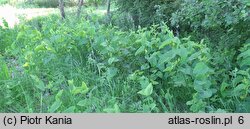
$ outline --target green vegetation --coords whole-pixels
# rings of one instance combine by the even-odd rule
[[[2,5],[8,3],[8,0],[0,0],[0,5]]]
[[[154,113],[165,112],[250,112],[250,19],[249,2],[242,0],[212,1],[202,0],[179,0],[173,1],[157,0],[145,2],[125,0],[116,0],[117,10],[111,12],[111,19],[90,13],[85,13],[77,20],[74,15],[66,13],[66,19],[62,20],[59,15],[40,17],[21,23],[13,28],[8,28],[8,23],[4,21],[4,27],[0,27],[0,99],[0,112],[108,112],[112,113],[125,112],[150,112]],[[98,1],[96,5],[102,5],[107,1]]]
[[[0,0],[0,5],[3,4],[9,4],[17,6],[26,7],[52,7],[56,8],[58,5],[58,0]],[[75,0],[64,0],[68,3],[66,4],[71,6],[76,4],[78,2]]]
[[[32,7],[41,8],[39,7],[46,8],[57,8],[58,6],[58,0],[0,0],[0,5],[5,4],[9,4],[20,7]],[[84,0],[84,5],[87,6],[93,6],[98,7],[106,4],[107,0]],[[63,0],[66,7],[70,7],[75,6],[78,4],[79,0]]]

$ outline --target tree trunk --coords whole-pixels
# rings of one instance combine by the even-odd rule
[[[94,2],[95,7],[98,8],[98,1],[96,0]]]
[[[135,29],[138,29],[140,23],[139,19],[139,15],[137,13],[133,13],[132,16],[133,21],[134,23]]]
[[[78,18],[79,18],[81,13],[81,9],[83,5],[83,0],[77,0],[79,1],[78,4],[77,17]]]
[[[107,0],[107,15],[110,16],[110,12],[111,0]]]
[[[60,12],[63,20],[64,19],[65,19],[64,4],[63,0],[58,0],[59,4]]]
[[[111,21],[111,11],[110,13],[111,0],[107,0],[107,19],[109,24]]]

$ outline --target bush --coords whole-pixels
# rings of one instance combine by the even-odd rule
[[[3,24],[4,24],[3,28],[1,25],[0,28],[0,34],[1,32],[0,39],[0,46],[1,44],[0,51],[0,55],[4,53],[6,48],[9,46],[13,43],[15,34],[16,34],[15,30],[9,28],[8,24],[4,18],[3,20]]]
[[[138,1],[130,0],[119,0],[115,3],[117,3],[118,9],[120,13],[125,13],[123,12],[129,13],[132,17],[134,24],[134,26],[138,27],[139,26],[143,27],[154,24],[158,24],[162,21],[164,20],[165,22],[169,20],[167,19],[170,19],[171,14],[176,11],[179,7],[181,0],[156,0],[152,1],[150,0],[146,0],[142,2],[137,0]]]
[[[9,0],[0,0],[0,5],[7,4]]]
[[[214,48],[217,47],[226,48],[235,47],[239,48],[243,42],[245,42],[249,36],[249,31],[250,27],[248,23],[250,22],[249,16],[250,12],[249,8],[245,2],[241,0],[230,0],[220,1],[216,0],[208,1],[200,1],[196,0],[190,1],[187,0],[182,3],[180,8],[176,12],[172,14],[171,21],[171,25],[174,27],[178,27],[181,34],[185,36],[188,32],[188,35],[192,34],[196,39],[200,40],[206,38],[211,42],[210,46]]]

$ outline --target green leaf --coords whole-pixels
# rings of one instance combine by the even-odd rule
[[[179,70],[183,73],[187,75],[192,75],[192,68],[191,67],[187,65],[187,66],[179,68]]]
[[[137,92],[142,95],[147,96],[151,95],[153,91],[153,87],[151,83],[144,89],[140,90],[142,91]]]
[[[141,66],[141,70],[145,70],[150,68],[149,64],[147,63],[145,63],[145,64]]]
[[[212,90],[204,90],[201,92],[199,92],[199,94],[202,99],[209,98],[211,97],[213,93]]]
[[[161,49],[170,44],[174,41],[171,40],[167,40],[163,42],[159,47],[159,49]]]
[[[105,112],[108,113],[114,113],[115,112],[113,108],[106,108],[102,110]]]
[[[75,88],[74,81],[75,80],[68,80],[68,85],[71,91],[72,90]]]
[[[34,82],[35,86],[39,89],[43,91],[45,90],[45,86],[43,82],[44,81],[42,81],[35,75],[30,75]]]
[[[114,106],[115,113],[119,113],[120,111],[118,104],[116,103]]]
[[[233,85],[237,85],[241,83],[244,78],[242,77],[244,76],[238,76],[232,80]]]
[[[159,59],[158,64],[162,64],[167,63],[171,60],[176,56],[176,53],[172,50],[163,54],[159,54]]]
[[[186,76],[181,73],[177,73],[175,76],[174,75],[172,79],[174,83],[174,86],[185,86],[186,84],[186,82],[188,78],[184,77]]]
[[[76,87],[70,92],[74,95],[76,95],[81,93],[82,92],[82,88],[80,87]]]
[[[82,85],[79,87],[74,87],[72,91],[71,89],[71,92],[73,95],[82,94],[84,95],[85,94],[89,91],[89,89],[84,81],[83,83],[82,81]]]
[[[233,92],[235,96],[240,96],[243,94],[241,92],[248,90],[247,87],[248,89],[247,85],[243,84],[239,84],[238,86],[234,88]]]
[[[76,108],[75,106],[72,106],[63,111],[63,113],[74,113]]]
[[[221,95],[225,97],[226,93],[226,89],[229,85],[225,82],[223,80],[223,82],[220,87],[220,93],[223,94]]]
[[[117,62],[119,60],[117,58],[113,57],[112,57],[110,58],[109,58],[108,62],[110,66],[113,62]]]
[[[63,91],[64,90],[60,90],[55,97],[56,101],[60,101]]]
[[[107,108],[103,110],[104,112],[111,113],[119,113],[120,111],[118,104],[116,103],[113,108]]]
[[[106,75],[107,73],[107,78],[110,79],[111,79],[117,74],[118,70],[118,69],[114,67],[110,67],[110,69],[109,67],[107,71]]]
[[[86,106],[86,100],[82,100],[78,102],[77,105],[82,107],[85,106]]]
[[[193,71],[193,74],[198,75],[202,75],[206,74],[210,72],[212,72],[212,71],[204,62],[200,62],[198,63],[197,63]]]
[[[8,68],[7,64],[3,61],[0,60],[0,80],[6,80],[10,79],[9,69]]]
[[[83,90],[87,90],[88,88],[85,82],[82,82],[82,86]]]
[[[146,88],[150,83],[148,78],[144,76],[143,76],[139,78],[139,81],[142,88]]]
[[[176,51],[177,55],[179,55],[182,59],[186,59],[188,55],[188,51],[187,48],[182,47]]]
[[[246,66],[250,66],[250,57],[247,58],[241,61],[239,65],[240,65],[240,67]]]
[[[150,63],[151,66],[154,67],[158,65],[157,61],[158,59],[157,60],[158,52],[154,52],[150,57],[146,57],[146,58]]]
[[[46,50],[46,45],[45,44],[41,44],[35,47],[37,48],[33,49],[37,52],[40,51],[42,51]]]
[[[62,102],[60,101],[55,101],[49,109],[49,112],[52,113],[53,113],[61,106]]]
[[[201,52],[197,52],[193,54],[188,58],[188,61],[193,61],[194,59],[198,59],[198,58],[201,54]]]
[[[145,51],[145,46],[142,46],[136,51],[135,56],[136,56],[140,54]]]
[[[241,53],[238,57],[239,58],[245,58],[250,57],[250,49],[247,50]]]
[[[89,89],[84,81],[83,83],[82,81],[82,87],[81,85],[82,89],[81,95],[82,94],[86,94],[89,90]]]

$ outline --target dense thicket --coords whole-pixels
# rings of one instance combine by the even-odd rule
[[[0,27],[0,99],[0,112],[7,112],[250,112],[250,53],[249,2],[241,0],[144,0],[116,0],[117,10],[110,13],[111,20],[107,22],[101,17],[92,14],[82,15],[77,21],[69,15],[62,21],[58,15],[42,18],[38,18],[21,24],[12,29],[8,28],[8,24],[5,21],[5,27]],[[107,25],[102,23],[112,23]]]
[[[164,21],[178,35],[183,36],[193,36],[193,38],[199,40],[203,39],[207,39],[208,42],[212,42],[213,47],[219,46],[222,47],[226,47],[239,46],[246,41],[249,36],[250,27],[249,2],[245,0],[183,0],[121,0],[117,0],[118,9],[118,13],[128,13],[132,20],[130,24],[133,23],[134,27],[140,26],[145,27],[154,24],[159,24]]]

